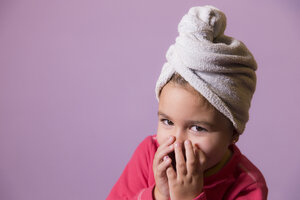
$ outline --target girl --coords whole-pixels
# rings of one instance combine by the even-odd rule
[[[257,65],[252,55],[243,43],[225,35],[226,17],[220,10],[211,6],[192,7],[187,14],[183,17],[178,27],[179,35],[176,39],[175,44],[171,45],[166,55],[167,59],[156,85],[156,94],[159,102],[158,115],[159,120],[157,134],[146,138],[138,147],[121,176],[109,195],[108,200],[128,199],[157,200],[205,200],[216,200],[251,199],[260,200],[267,199],[267,187],[263,175],[239,150],[235,144],[243,132],[249,117],[248,113],[252,96],[255,90],[256,82],[255,72]]]

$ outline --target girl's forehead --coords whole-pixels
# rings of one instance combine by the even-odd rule
[[[187,107],[194,107],[200,109],[204,109],[211,112],[216,110],[201,94],[188,84],[183,86],[175,83],[169,82],[163,88],[161,92],[161,94],[159,98],[159,103],[161,106],[170,107],[174,106],[177,107],[181,105]]]
[[[184,87],[171,84],[164,87],[160,96],[159,105],[159,111],[168,115],[172,116],[172,115],[176,116],[180,115],[181,117],[185,117],[196,118],[202,115],[207,115],[206,118],[215,118],[216,112],[218,112],[214,108],[205,98],[193,91]]]

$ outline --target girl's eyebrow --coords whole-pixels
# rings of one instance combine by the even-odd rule
[[[166,118],[171,118],[169,116],[165,114],[160,111],[158,111],[158,115],[160,115]]]
[[[185,121],[189,124],[201,124],[212,127],[214,126],[210,123],[205,121],[188,120]],[[168,119],[172,119],[167,115],[165,114],[160,111],[158,111],[158,115],[160,115]]]
[[[211,127],[212,127],[214,126],[210,123],[205,121],[197,121],[191,120],[186,122],[189,122],[187,123],[194,124],[199,124]]]

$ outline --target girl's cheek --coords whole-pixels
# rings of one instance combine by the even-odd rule
[[[167,138],[168,138],[168,134],[163,131],[164,130],[158,127],[157,136],[157,141],[159,145],[164,144],[162,143],[166,142]]]
[[[204,141],[192,142],[192,143],[194,147],[195,148],[199,148],[206,156],[206,160],[208,160],[212,155],[213,157],[212,153],[213,154],[212,148],[208,141],[202,140]]]
[[[208,142],[208,141],[203,138],[203,139],[196,141],[192,141],[193,146],[196,146],[200,149],[206,154],[210,152],[210,146]]]
[[[163,134],[157,134],[157,140],[159,145],[164,144],[162,143],[166,143],[169,138],[167,134],[161,135]]]
[[[163,129],[160,131],[158,129],[157,136],[157,141],[159,145],[160,145],[167,142],[168,141],[170,136],[174,136],[173,135],[170,131],[167,131]]]

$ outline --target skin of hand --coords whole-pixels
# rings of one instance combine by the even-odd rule
[[[168,154],[174,151],[174,146],[173,144],[175,140],[174,136],[170,136],[169,139],[159,146],[155,154],[153,162],[153,170],[156,184],[154,190],[154,196],[155,200],[167,200],[170,198],[168,180],[166,172],[167,168],[171,166],[171,160],[172,159],[168,158]]]
[[[171,165],[167,169],[167,175],[169,187],[170,195],[171,200],[191,200],[198,196],[202,192],[203,188],[203,183],[205,159],[205,154],[196,146],[193,148],[191,141],[187,140],[184,143],[186,155],[186,161],[185,161],[182,149],[182,144],[177,142],[175,144],[176,172]]]

